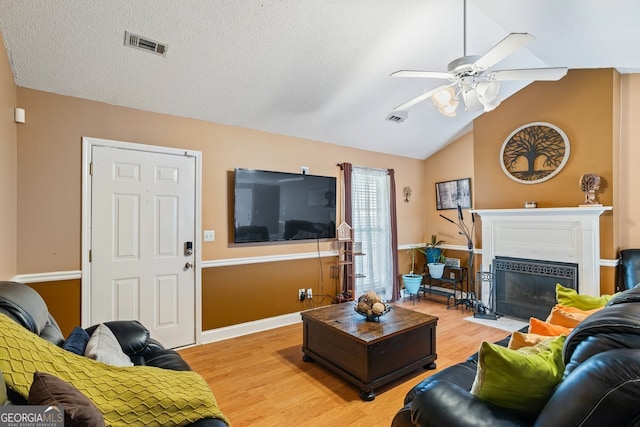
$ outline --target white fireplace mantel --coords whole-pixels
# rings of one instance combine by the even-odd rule
[[[602,213],[613,208],[610,206],[589,207],[502,209],[482,209],[470,211],[482,217],[482,271],[489,271],[496,256],[563,262],[578,264],[578,290],[579,294],[600,295],[600,267],[599,218]],[[489,284],[482,283],[482,301],[488,304]]]

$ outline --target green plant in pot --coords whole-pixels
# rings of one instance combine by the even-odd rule
[[[426,244],[424,251],[426,258],[427,263],[436,263],[440,260],[442,253],[442,248],[439,246],[446,242],[443,240],[438,240],[436,234],[431,235],[431,241]]]
[[[445,265],[444,263],[445,259],[444,251],[442,248],[438,247],[445,242],[442,240],[438,240],[435,234],[431,236],[431,242],[426,245],[425,250],[425,254],[427,258],[427,266],[429,270],[429,275],[433,278],[437,279],[442,277]]]
[[[444,251],[441,251],[440,256],[437,262],[427,264],[430,276],[435,279],[438,279],[442,277],[444,271],[445,263],[444,264],[445,258]]]
[[[403,274],[402,278],[404,286],[406,292],[410,294],[417,294],[419,290],[420,286],[422,282],[423,276],[419,274],[414,274],[415,264],[415,258],[418,252],[422,252],[421,248],[413,246],[407,251],[411,257],[411,270],[409,274]]]

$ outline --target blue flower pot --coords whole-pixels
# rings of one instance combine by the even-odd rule
[[[429,247],[431,248],[425,248],[426,256],[427,263],[438,263],[443,249],[439,248]]]
[[[423,277],[422,275],[414,274],[405,274],[402,276],[404,285],[405,291],[410,294],[417,294],[421,285]]]

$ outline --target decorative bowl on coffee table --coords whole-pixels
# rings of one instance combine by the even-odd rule
[[[379,321],[380,317],[389,312],[390,310],[390,305],[383,303],[385,306],[385,308],[381,313],[377,314],[373,313],[373,311],[369,310],[366,312],[358,310],[358,306],[357,303],[354,307],[354,310],[359,314],[366,318],[366,321],[370,321],[372,322]]]

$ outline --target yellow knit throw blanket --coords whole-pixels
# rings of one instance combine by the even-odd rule
[[[49,373],[73,385],[92,401],[102,413],[108,426],[182,426],[205,417],[213,417],[228,421],[218,408],[214,397],[204,379],[195,372],[170,370],[148,366],[116,367],[74,354],[52,344],[27,330],[0,313],[0,369],[7,385],[27,399],[35,371]]]

